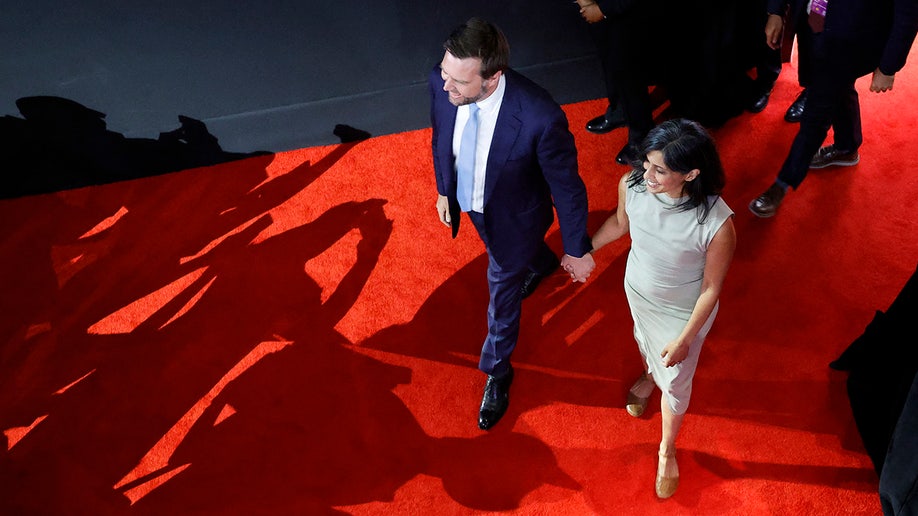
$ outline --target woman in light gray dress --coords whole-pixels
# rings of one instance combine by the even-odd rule
[[[716,316],[722,286],[734,252],[736,239],[732,211],[720,196],[725,180],[723,169],[713,140],[704,128],[695,122],[683,119],[664,122],[650,132],[642,144],[643,167],[624,174],[619,183],[619,203],[615,213],[608,218],[591,239],[594,251],[630,232],[631,246],[626,267],[624,285],[634,324],[634,335],[646,368],[629,392],[625,409],[636,418],[642,414],[655,385],[661,389],[662,432],[655,485],[656,495],[666,499],[676,491],[679,477],[675,454],[675,441],[691,396],[692,380],[704,340]]]

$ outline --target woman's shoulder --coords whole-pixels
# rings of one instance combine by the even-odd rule
[[[714,227],[718,228],[725,222],[734,216],[734,212],[720,195],[716,196],[710,196],[708,199],[708,204],[710,207],[706,219],[711,222]]]
[[[712,206],[712,211],[719,214],[724,217],[732,216],[734,212],[726,202],[720,194],[716,196],[711,196],[709,204]]]

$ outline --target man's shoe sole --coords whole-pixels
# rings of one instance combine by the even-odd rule
[[[839,167],[853,166],[859,163],[859,155],[855,159],[851,160],[837,160],[831,161],[821,164],[814,165],[812,164],[808,167],[811,169],[820,169],[827,168],[833,166],[841,166]]]

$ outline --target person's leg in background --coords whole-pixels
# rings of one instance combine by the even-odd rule
[[[754,56],[755,69],[756,75],[752,85],[751,95],[746,110],[752,113],[758,113],[764,110],[768,103],[771,94],[782,68],[782,52],[780,48],[774,49],[768,46],[765,35],[761,34],[761,30],[766,24],[768,15],[766,11],[766,1],[760,1],[755,4],[755,13],[745,13],[745,16],[755,20],[749,31],[752,33],[749,44]]]
[[[592,133],[603,134],[625,125],[624,113],[619,101],[619,93],[616,87],[613,68],[609,61],[610,57],[610,21],[606,19],[587,25],[596,46],[601,65],[603,78],[608,104],[605,113],[590,120],[585,128]]]
[[[813,68],[813,34],[805,24],[795,31],[797,54],[797,64],[798,84],[801,90],[793,102],[786,111],[784,117],[785,121],[792,123],[797,123],[801,121],[802,116],[806,103],[808,95],[808,87],[812,80]]]

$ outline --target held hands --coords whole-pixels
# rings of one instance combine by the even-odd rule
[[[562,258],[561,265],[564,270],[569,273],[573,282],[585,282],[595,267],[595,262],[591,253],[585,253],[582,257],[576,258],[566,254]]]

